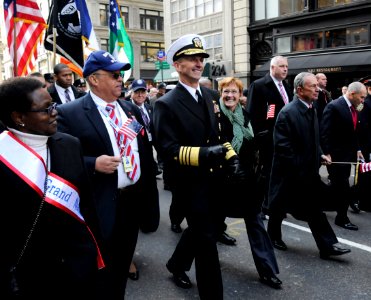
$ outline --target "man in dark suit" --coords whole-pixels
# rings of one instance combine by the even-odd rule
[[[285,81],[288,73],[288,63],[287,58],[280,56],[276,56],[271,59],[270,68],[270,72],[263,77],[253,82],[249,88],[247,106],[247,110],[251,118],[251,123],[254,131],[259,152],[259,194],[260,200],[263,206],[263,212],[267,205],[269,183],[273,154],[273,130],[278,114],[282,108],[292,100],[292,93]],[[269,234],[274,247],[280,250],[286,250],[287,248],[281,237],[281,224],[285,215],[278,215],[272,210],[269,220],[270,226]]]
[[[364,102],[367,93],[366,88],[361,82],[353,82],[348,87],[346,94],[331,102],[324,109],[321,125],[321,145],[324,153],[334,162],[350,162],[347,164],[330,164],[327,168],[330,178],[332,190],[332,198],[331,203],[337,203],[337,215],[335,219],[335,224],[346,229],[353,230],[358,230],[357,226],[350,222],[347,213],[351,198],[351,193],[349,179],[351,168],[351,164],[359,160],[363,159],[358,137],[359,125],[357,106]]]
[[[69,102],[81,97],[85,95],[86,93],[77,89],[73,84],[73,72],[66,64],[60,63],[54,66],[54,77],[55,81],[47,89],[49,93],[53,99],[57,104],[61,104]]]
[[[319,91],[316,78],[312,73],[304,72],[297,75],[294,80],[295,95],[293,101],[283,108],[277,118],[273,135],[274,151],[269,189],[269,209],[292,214],[296,219],[307,221],[320,253],[320,257],[324,259],[333,256],[349,253],[350,249],[344,249],[336,245],[338,240],[321,208],[320,194],[321,180],[319,173],[320,159],[328,165],[332,161],[322,153],[320,145],[318,119],[311,103],[317,99]]]
[[[331,101],[332,101],[331,94],[331,93],[326,90],[327,82],[327,78],[325,74],[323,73],[316,73],[316,78],[318,82],[319,90],[318,98],[313,104],[316,109],[319,122],[320,124],[322,117],[323,111],[326,105]]]
[[[137,239],[140,226],[146,226],[147,230],[155,231],[159,223],[159,212],[150,216],[147,212],[151,204],[147,202],[147,194],[156,189],[156,181],[153,185],[154,165],[152,150],[139,109],[129,101],[116,100],[121,95],[122,79],[122,72],[130,69],[130,64],[118,62],[112,55],[104,51],[94,51],[88,58],[84,66],[83,73],[90,87],[90,92],[77,101],[57,106],[59,114],[58,129],[79,138],[82,145],[84,158],[94,188],[95,204],[97,211],[102,239],[97,241],[102,247],[102,253],[106,263],[106,267],[101,273],[101,298],[114,299],[120,299],[124,297],[127,278]]]
[[[140,110],[144,121],[148,137],[151,144],[155,147],[154,139],[155,137],[154,133],[153,118],[153,107],[149,104],[148,104],[146,100],[148,96],[147,88],[146,83],[143,79],[137,79],[132,82],[131,87],[131,91],[130,98],[131,102],[137,106]],[[162,172],[156,162],[156,167],[155,171],[156,175],[160,175]]]
[[[204,38],[195,34],[189,34],[181,37],[172,44],[167,52],[167,62],[174,66],[179,75],[179,81],[175,88],[157,100],[154,110],[154,120],[156,139],[161,156],[167,165],[167,170],[172,179],[172,193],[184,211],[188,226],[184,231],[173,254],[166,265],[168,269],[173,275],[175,283],[182,288],[190,288],[192,284],[185,272],[189,270],[194,259],[198,291],[201,299],[223,299],[223,288],[216,241],[216,224],[218,205],[218,190],[222,185],[218,176],[221,165],[225,163],[232,176],[238,177],[239,165],[237,157],[229,144],[223,145],[221,139],[217,119],[215,115],[215,103],[219,100],[214,98],[208,89],[199,86],[199,82],[204,66],[204,58],[210,57],[204,48]]]

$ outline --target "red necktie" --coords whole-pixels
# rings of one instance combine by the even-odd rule
[[[351,109],[352,117],[354,127],[354,131],[356,129],[357,121],[357,112],[353,105],[349,108]]]
[[[129,178],[133,180],[135,180],[137,176],[139,176],[140,172],[139,171],[139,167],[135,160],[135,157],[130,144],[131,143],[127,143],[127,137],[120,131],[116,130],[114,127],[114,131],[118,147],[119,147],[121,157],[129,157],[131,165],[132,165],[132,171],[127,173]],[[115,113],[115,105],[111,104],[107,104],[106,109],[106,110],[109,114],[109,116],[115,125],[120,129],[121,125]]]
[[[283,86],[281,82],[278,83],[280,91],[280,92],[285,104],[288,104],[288,100],[285,93]]]

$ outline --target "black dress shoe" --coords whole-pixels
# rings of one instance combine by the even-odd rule
[[[320,258],[325,259],[329,258],[331,256],[337,256],[349,253],[352,251],[349,249],[343,248],[337,247],[339,246],[332,245],[330,249],[320,251]]]
[[[282,284],[282,282],[279,278],[274,275],[263,275],[265,276],[260,276],[260,281],[265,284],[275,289],[280,289]]]
[[[128,278],[135,281],[139,279],[139,272],[138,270],[134,272],[129,272],[128,274]]]
[[[285,251],[286,249],[287,251],[287,245],[281,240],[272,240],[272,243],[273,247],[279,250]]]
[[[171,224],[171,230],[176,233],[181,233],[182,231],[182,229],[180,225],[178,224]]]
[[[336,225],[349,230],[354,230],[354,231],[358,230],[358,226],[350,222],[340,222],[335,220],[335,223]]]
[[[173,274],[173,279],[176,285],[179,287],[186,289],[188,289],[192,287],[192,284],[189,278],[184,271],[175,271],[168,262],[166,265],[167,268],[169,272]]]
[[[359,202],[360,201],[352,201],[350,204],[350,206],[353,212],[356,213],[360,213]]]
[[[236,239],[230,236],[225,232],[224,232],[218,237],[218,241],[223,244],[233,246],[231,245],[236,245]]]

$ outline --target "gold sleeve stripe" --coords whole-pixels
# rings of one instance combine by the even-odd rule
[[[228,160],[232,157],[237,155],[233,148],[229,142],[223,144],[228,150],[226,154],[225,159]]]
[[[199,157],[200,147],[192,147],[182,146],[181,148],[180,146],[179,157],[179,163],[182,165],[195,166],[199,166]]]

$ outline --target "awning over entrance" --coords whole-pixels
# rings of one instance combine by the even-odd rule
[[[162,82],[177,82],[179,77],[177,72],[173,66],[170,66],[170,69],[158,70],[158,71],[153,80],[154,80],[155,83]]]
[[[326,73],[336,73],[358,71],[371,71],[371,50],[357,51],[356,50],[351,52],[331,53],[322,54],[307,56],[300,56],[288,57],[289,75],[295,75],[301,72]],[[260,67],[253,71],[253,76],[264,76],[269,71],[270,65],[270,60]]]

